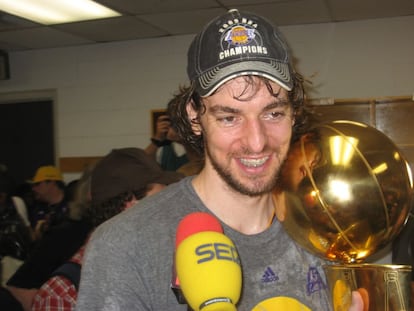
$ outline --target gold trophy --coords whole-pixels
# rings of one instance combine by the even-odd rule
[[[326,259],[328,263],[324,268],[332,299],[334,311],[348,310],[351,300],[351,291],[358,290],[364,301],[364,311],[411,311],[411,266],[401,265],[382,265],[366,263],[367,259],[389,245],[402,229],[408,218],[412,203],[413,189],[411,171],[407,162],[396,146],[386,135],[374,128],[364,124],[350,121],[334,121],[317,126],[294,143],[282,169],[279,185],[274,193],[278,217],[287,231],[298,244],[319,257]]]

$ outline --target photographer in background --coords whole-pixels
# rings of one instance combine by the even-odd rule
[[[176,106],[180,104],[180,102],[187,100],[186,95],[189,88],[181,87],[176,95],[168,102],[166,114],[160,115],[156,120],[156,126],[154,135],[151,139],[151,143],[146,147],[145,151],[160,164],[163,169],[169,171],[176,171],[187,176],[191,176],[199,173],[204,163],[203,157],[190,146],[180,140],[176,130],[169,117],[170,111],[176,109]]]
[[[151,139],[151,143],[145,149],[146,153],[156,160],[161,166],[164,170],[173,171],[177,170],[181,166],[188,162],[188,159],[183,145],[178,142],[178,138],[176,133],[172,127],[168,114],[159,116],[156,120],[156,130],[154,135]]]

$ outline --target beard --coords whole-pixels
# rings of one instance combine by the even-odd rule
[[[277,150],[277,153],[280,157],[280,164],[278,168],[274,170],[271,176],[264,181],[262,180],[262,176],[251,176],[250,179],[251,185],[244,183],[240,180],[232,173],[230,168],[226,168],[219,163],[210,152],[208,144],[206,144],[205,148],[207,157],[211,164],[214,169],[218,174],[226,183],[230,188],[240,193],[251,197],[260,196],[267,193],[271,192],[275,187],[277,183],[279,175],[280,169],[287,155],[280,155],[280,150]]]

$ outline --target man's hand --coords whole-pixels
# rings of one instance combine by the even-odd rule
[[[33,231],[33,236],[34,240],[38,240],[42,237],[44,232],[45,232],[48,227],[47,219],[40,219],[42,220],[38,220],[35,226],[34,233]]]
[[[165,140],[166,136],[171,124],[170,121],[169,117],[167,115],[163,115],[157,118],[156,127],[156,131],[154,137],[156,139],[161,141]]]
[[[349,309],[349,311],[363,311],[368,310],[368,306],[364,306],[364,301],[362,296],[360,292],[358,291],[353,291],[352,294],[352,300],[351,305]]]

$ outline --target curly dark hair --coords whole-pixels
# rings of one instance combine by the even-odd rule
[[[201,155],[204,153],[204,143],[202,135],[196,135],[192,129],[192,125],[200,123],[200,117],[205,113],[206,108],[201,97],[195,90],[194,84],[187,86],[180,86],[178,93],[171,99],[167,106],[167,111],[170,117],[172,125],[184,143],[190,145],[195,151]],[[293,89],[288,93],[289,101],[293,109],[295,121],[293,128],[293,132],[291,141],[294,141],[309,129],[311,125],[311,113],[306,107],[305,102],[304,79],[299,73],[292,73],[293,81]],[[197,112],[197,118],[190,120],[187,111],[187,104],[191,104],[193,109]],[[269,80],[263,77],[259,77],[266,85],[270,93],[276,96],[273,91]],[[244,76],[246,80],[250,84],[254,83],[252,76]]]
[[[125,208],[125,204],[135,198],[135,199],[139,200],[146,196],[147,188],[144,188],[139,190],[127,191],[105,201],[96,203],[92,202],[86,212],[88,218],[94,228],[109,219],[122,212]]]

